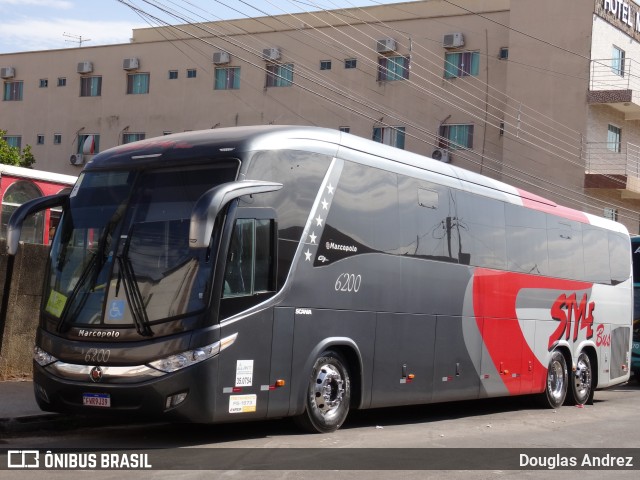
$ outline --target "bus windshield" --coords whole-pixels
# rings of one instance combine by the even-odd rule
[[[204,248],[190,248],[188,239],[191,210],[199,197],[213,186],[231,181],[235,178],[237,163],[232,166],[213,166],[135,172],[84,172],[71,194],[51,250],[49,272],[45,287],[44,311],[57,320],[57,329],[62,331],[72,326],[92,327],[134,327],[141,335],[152,335],[151,324],[192,313],[204,308],[207,297],[206,290],[211,270]]]

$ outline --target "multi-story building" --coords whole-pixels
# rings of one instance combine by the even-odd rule
[[[430,156],[491,176],[562,204],[623,221],[634,234],[640,230],[640,5],[630,0],[598,0],[564,3],[551,0],[425,0],[388,5],[205,23],[189,23],[186,17],[183,25],[134,29],[131,43],[0,55],[3,100],[0,104],[0,125],[11,145],[32,145],[38,169],[74,175],[93,154],[116,145],[173,132],[257,124],[307,124],[339,129]]]

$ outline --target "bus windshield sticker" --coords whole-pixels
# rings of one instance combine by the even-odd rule
[[[253,368],[253,360],[237,360],[235,387],[241,387],[252,386]]]
[[[67,300],[66,296],[54,290],[51,290],[45,309],[49,313],[50,313],[58,318],[60,318],[61,315]]]
[[[250,394],[248,395],[231,395],[229,402],[229,413],[248,413],[256,411],[257,403],[257,394]]]

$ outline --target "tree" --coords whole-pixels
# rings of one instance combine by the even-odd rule
[[[26,145],[21,152],[19,148],[10,146],[4,138],[6,131],[0,130],[0,164],[4,164],[18,166],[27,168],[31,168],[35,162],[35,158],[31,151],[31,145]]]

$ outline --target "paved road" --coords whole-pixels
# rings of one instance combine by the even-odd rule
[[[615,474],[616,478],[638,478],[638,472],[590,470],[582,471],[517,471],[497,468],[468,472],[454,471],[404,470],[402,465],[396,465],[397,470],[359,471],[337,471],[338,465],[331,460],[349,461],[349,455],[357,455],[364,448],[393,448],[393,455],[416,454],[415,448],[446,448],[435,452],[459,458],[460,469],[469,468],[466,448],[487,448],[491,452],[510,452],[509,448],[521,449],[544,448],[545,456],[567,447],[572,455],[585,449],[592,451],[623,452],[622,448],[640,448],[640,385],[633,383],[597,393],[594,405],[581,408],[567,406],[557,410],[537,409],[527,398],[501,399],[354,412],[339,432],[327,435],[302,434],[287,420],[221,425],[174,425],[155,423],[131,423],[86,419],[71,421],[67,419],[9,434],[0,441],[0,447],[45,450],[57,448],[88,449],[98,455],[110,448],[131,448],[138,452],[151,448],[180,448],[164,452],[162,460],[173,456],[180,466],[185,454],[195,463],[192,468],[218,460],[222,465],[252,465],[256,458],[266,461],[272,452],[266,449],[276,448],[302,459],[308,458],[308,462],[326,461],[326,471],[239,470],[191,471],[146,471],[143,476],[151,478],[312,478],[329,476],[333,479],[362,478],[372,479],[403,478],[560,478],[603,479]],[[30,471],[29,478],[57,479],[80,478],[77,472]],[[108,471],[92,471],[90,479],[133,478],[130,472]],[[370,461],[379,461],[389,451],[381,450]],[[0,470],[1,480],[6,473],[17,474],[23,472]],[[320,452],[313,450],[294,450],[294,448],[324,449]],[[634,459],[640,464],[640,449]],[[229,452],[225,448],[243,449]],[[335,458],[326,454],[336,452]],[[424,453],[432,455],[433,449]]]

